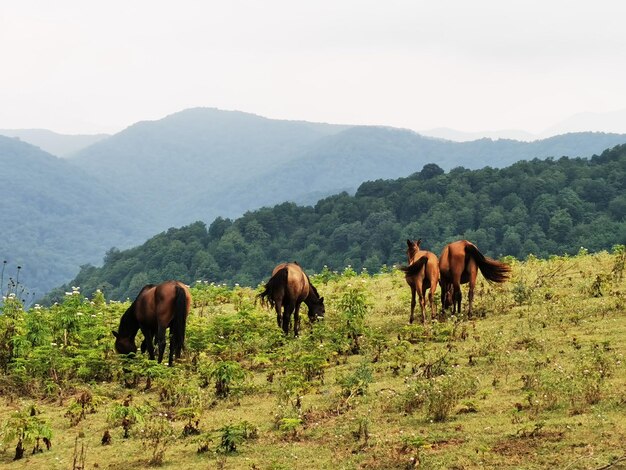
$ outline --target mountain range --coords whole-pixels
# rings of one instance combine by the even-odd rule
[[[64,158],[69,157],[80,150],[110,136],[107,134],[77,135],[62,134],[45,129],[0,129],[0,136],[13,137],[38,147],[43,150],[53,155]]]
[[[0,243],[0,255],[24,266],[24,282],[41,293],[73,277],[82,263],[98,263],[110,247],[126,248],[170,227],[201,220],[209,223],[219,216],[232,218],[259,207],[289,201],[310,205],[323,197],[343,191],[354,193],[363,181],[407,176],[420,170],[425,164],[435,163],[445,170],[460,166],[470,169],[507,166],[519,160],[562,156],[587,157],[626,141],[626,135],[587,132],[562,135],[531,142],[483,139],[467,142],[456,142],[424,136],[409,130],[374,126],[354,126],[269,119],[247,113],[206,108],[193,108],[153,121],[139,122],[114,135],[102,138],[62,159],[15,138],[0,138],[0,160],[6,169],[0,176],[1,197],[8,202],[0,207],[0,216],[9,224]]]

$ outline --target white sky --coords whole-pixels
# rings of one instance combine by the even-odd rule
[[[443,126],[466,131],[516,129],[537,132],[576,113],[587,111],[600,113],[626,109],[626,1],[516,0],[403,1],[397,0],[284,0],[158,1],[152,0],[56,1],[6,0],[0,2],[0,128],[46,128],[65,133],[116,132],[139,120],[156,119],[188,107],[203,106],[242,110],[274,118],[357,124],[382,124],[419,130]]]

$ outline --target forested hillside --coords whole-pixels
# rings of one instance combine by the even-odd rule
[[[88,262],[95,263],[100,261],[103,253],[113,245],[129,247],[145,239],[147,222],[141,212],[128,205],[125,199],[110,191],[102,184],[65,160],[51,155],[33,146],[13,138],[0,136],[0,201],[0,219],[2,223],[2,235],[0,239],[0,261],[7,260],[7,265],[4,280],[11,276],[16,277],[17,265],[22,266],[21,279],[29,291],[40,295],[70,278],[78,271],[78,266]]]
[[[470,170],[458,168],[446,173],[435,164],[428,164],[420,172],[398,180],[379,180],[362,184],[354,197],[344,193],[321,200],[313,207],[302,207],[288,203],[247,213],[235,221],[218,217],[208,228],[201,222],[159,234],[141,246],[126,251],[110,250],[102,267],[85,266],[71,285],[81,286],[86,295],[101,287],[109,298],[120,299],[134,296],[143,284],[174,277],[190,283],[197,279],[253,285],[267,278],[273,266],[280,261],[297,259],[307,270],[319,272],[326,266],[332,270],[350,265],[357,270],[378,271],[382,265],[404,262],[404,239],[421,237],[425,248],[438,253],[444,244],[458,238],[471,239],[483,252],[496,257],[506,255],[522,258],[531,253],[544,258],[553,254],[576,253],[583,247],[596,252],[626,242],[626,145],[621,145],[590,159],[570,158],[524,161],[503,169]]]

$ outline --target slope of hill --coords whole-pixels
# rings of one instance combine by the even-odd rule
[[[11,315],[0,315],[0,387],[3,399],[0,415],[4,430],[0,467],[13,470],[69,469],[72,461],[89,463],[73,466],[94,469],[202,468],[251,469],[459,469],[468,470],[571,469],[624,470],[626,429],[624,416],[626,335],[624,252],[511,262],[511,281],[501,285],[490,285],[479,275],[472,319],[467,319],[467,288],[464,284],[462,314],[438,316],[435,321],[408,325],[410,294],[402,273],[395,270],[377,276],[327,273],[310,278],[326,301],[325,319],[311,324],[302,306],[300,337],[284,336],[273,315],[256,300],[257,289],[193,283],[193,307],[187,319],[185,352],[172,368],[149,360],[147,353],[129,357],[115,354],[111,332],[131,303],[104,302],[100,293],[89,300],[79,295],[66,296],[59,306],[24,311],[11,301]],[[37,437],[50,430],[52,449],[31,453]],[[14,461],[22,428],[30,432],[23,445],[24,458]],[[143,343],[141,331],[133,341]]]
[[[212,197],[232,187],[245,191],[244,181],[268,168],[276,168],[288,161],[299,157],[307,146],[325,136],[343,130],[345,126],[310,123],[306,122],[273,120],[246,113],[203,108],[195,108],[176,113],[158,121],[140,122],[112,137],[81,151],[72,162],[96,177],[104,174],[108,185],[117,190],[127,192],[137,197],[137,203],[154,218],[158,229],[199,219],[209,220],[220,214],[218,209],[223,201],[216,201],[213,212],[202,206],[188,207],[184,203],[190,195],[209,189]],[[240,211],[249,207],[239,207]]]
[[[0,136],[0,164],[3,169],[0,173],[0,219],[2,223],[2,236],[0,240],[0,256],[14,265],[22,265],[22,279],[29,289],[42,293],[67,280],[77,272],[79,265],[88,262],[99,262],[106,250],[113,246],[128,246],[141,240],[146,236],[147,224],[142,215],[126,205],[124,198],[111,192],[103,185],[67,161],[53,156],[33,146],[12,138]]]
[[[417,171],[427,163],[434,162],[446,170],[459,166],[473,169],[485,166],[502,167],[523,159],[569,156],[588,157],[605,149],[626,142],[626,135],[593,133],[569,134],[535,142],[484,139],[460,143],[425,137],[409,130],[368,126],[344,126],[292,121],[273,120],[245,113],[195,107],[158,120],[138,123],[118,134],[81,151],[72,161],[93,176],[101,178],[115,190],[132,194],[135,204],[152,217],[154,231],[196,220],[210,221],[219,216],[236,217],[249,210],[286,201],[313,204],[321,197],[344,191],[353,192],[364,181],[382,178],[397,178]]]
[[[457,168],[447,173],[433,163],[407,178],[363,183],[354,197],[344,193],[321,200],[313,207],[302,207],[288,203],[247,213],[235,221],[217,218],[208,229],[200,222],[178,229],[171,229],[130,250],[110,252],[101,268],[86,265],[71,284],[81,286],[88,294],[101,287],[110,298],[123,299],[134,295],[143,284],[171,278],[192,282],[198,279],[254,285],[266,278],[276,263],[287,260],[296,260],[309,270],[318,272],[326,265],[331,269],[342,269],[345,265],[376,271],[384,264],[389,265],[404,261],[404,241],[408,238],[422,237],[426,249],[439,253],[444,244],[455,239],[466,238],[475,242],[483,252],[493,256],[510,255],[521,258],[531,253],[543,257],[559,253],[577,253],[582,246],[593,251],[612,248],[614,244],[626,244],[626,144],[589,159],[569,158],[523,161],[503,169],[470,170]]]
[[[66,158],[81,150],[109,136],[106,134],[84,135],[73,135],[61,134],[45,129],[0,129],[0,135],[8,137],[16,137],[25,142],[38,147],[51,154],[60,157]]]
[[[483,139],[462,143],[439,140],[421,136],[411,131],[391,128],[358,126],[328,137],[319,142],[299,159],[287,163],[278,171],[266,172],[250,180],[245,191],[235,187],[221,196],[206,190],[204,194],[195,195],[186,202],[188,207],[211,207],[211,203],[219,203],[219,207],[229,216],[242,214],[240,207],[256,207],[290,201],[302,204],[315,204],[320,195],[328,195],[344,191],[351,193],[365,180],[398,178],[420,170],[427,163],[434,162],[446,171],[458,166],[473,169],[489,166],[499,168],[512,164],[517,161],[539,158],[568,156],[573,157],[587,157],[626,141],[626,136],[617,134],[588,133],[568,134],[534,142]],[[290,184],[295,179],[303,184]]]

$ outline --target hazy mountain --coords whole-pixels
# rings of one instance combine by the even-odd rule
[[[84,135],[73,135],[61,134],[45,129],[0,129],[0,135],[10,137],[16,137],[25,142],[34,145],[51,154],[60,157],[69,157],[78,151],[107,137],[107,134]]]
[[[111,137],[80,151],[72,161],[87,172],[99,178],[116,191],[128,193],[151,215],[159,229],[197,219],[211,219],[219,213],[200,207],[187,208],[184,202],[192,195],[209,189],[211,195],[218,195],[234,187],[246,192],[245,181],[269,168],[277,168],[289,161],[300,157],[309,145],[328,135],[342,131],[346,126],[291,121],[273,120],[246,113],[205,108],[193,108],[171,115],[157,121],[140,122]],[[224,201],[213,201],[217,208]]]
[[[285,164],[280,171],[267,172],[257,176],[248,183],[244,192],[235,188],[220,196],[207,192],[196,195],[187,201],[187,207],[211,207],[212,201],[220,201],[221,206],[227,215],[238,215],[243,212],[237,208],[275,204],[286,200],[303,204],[314,204],[320,195],[324,196],[345,190],[352,194],[363,181],[394,178],[405,176],[420,170],[425,164],[433,162],[447,171],[459,165],[472,170],[488,166],[501,168],[521,160],[527,160],[566,156],[577,157],[589,157],[626,141],[626,135],[593,133],[569,134],[532,142],[482,139],[470,142],[460,143],[424,137],[411,131],[381,127],[360,127],[351,128],[321,140],[299,159]],[[301,184],[288,184],[295,180]]]
[[[622,133],[626,132],[626,109],[616,111],[601,113],[586,112],[576,114],[544,130],[540,135],[546,136],[562,134],[568,132],[596,131]]]
[[[459,142],[466,142],[485,138],[494,139],[510,139],[522,141],[534,141],[568,133],[603,132],[622,134],[626,132],[626,109],[601,113],[591,112],[578,113],[550,126],[537,134],[517,129],[503,129],[499,130],[470,132],[443,127],[419,131],[422,135]]]
[[[9,261],[10,266],[22,265],[21,279],[28,288],[41,294],[75,275],[80,265],[87,262],[100,263],[105,252],[113,246],[130,246],[144,239],[149,233],[147,224],[140,213],[128,207],[124,198],[115,195],[99,182],[65,160],[53,156],[36,147],[16,139],[0,136],[0,164],[3,169],[0,173],[0,219],[2,223],[2,236],[0,240],[0,259]]]
[[[522,159],[568,156],[589,156],[626,141],[626,136],[595,133],[572,134],[534,142],[483,139],[460,143],[422,136],[412,131],[388,127],[335,125],[269,119],[246,113],[194,107],[159,120],[140,122],[113,136],[80,151],[72,161],[119,193],[128,193],[135,205],[151,216],[155,231],[196,220],[212,221],[218,215],[233,217],[264,205],[272,205],[286,200],[310,204],[325,196],[345,190],[354,191],[361,182],[381,178],[397,178],[419,170],[427,163],[434,162],[447,170],[459,165],[470,169],[485,166],[502,167]]]
[[[510,139],[522,141],[530,141],[538,139],[538,136],[522,130],[508,129],[492,131],[481,131],[473,132],[459,131],[454,129],[442,127],[419,131],[420,134],[431,137],[459,142],[464,142],[487,138],[495,140],[498,139]]]

